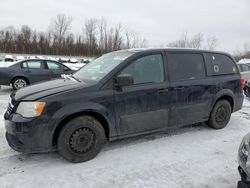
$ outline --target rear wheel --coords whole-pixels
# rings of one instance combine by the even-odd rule
[[[12,82],[12,87],[14,90],[18,90],[19,89],[27,86],[28,85],[28,81],[24,78],[20,77],[15,78]]]
[[[90,116],[82,116],[71,120],[64,126],[60,132],[58,137],[57,144],[59,154],[67,160],[74,163],[83,162],[91,159],[95,157],[100,151],[105,142],[105,133],[103,128],[99,121],[94,118]]]
[[[209,127],[216,129],[221,129],[225,127],[228,123],[230,119],[232,111],[230,103],[226,100],[219,100],[214,106],[214,107],[210,115],[210,117],[207,123]]]

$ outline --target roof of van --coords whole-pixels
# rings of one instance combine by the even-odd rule
[[[135,52],[150,51],[164,50],[173,51],[183,51],[181,52],[185,51],[190,52],[190,51],[197,52],[205,52],[225,54],[229,55],[228,53],[220,51],[216,51],[208,50],[201,49],[187,48],[134,48],[130,49],[121,50],[119,51]]]

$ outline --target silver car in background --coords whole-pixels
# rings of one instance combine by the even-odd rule
[[[248,60],[241,61],[237,64],[240,71],[242,77],[245,81],[245,85],[244,92],[247,97],[250,97],[250,59]]]

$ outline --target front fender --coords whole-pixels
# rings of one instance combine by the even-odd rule
[[[107,121],[109,129],[109,137],[113,137],[117,135],[117,132],[115,126],[115,118],[113,114],[104,106],[100,104],[93,102],[86,102],[82,103],[81,102],[77,103],[69,104],[61,108],[53,114],[52,118],[51,118],[53,126],[49,126],[53,136],[57,127],[62,121],[71,116],[75,114],[78,114],[86,112],[93,112],[98,114],[102,116]]]

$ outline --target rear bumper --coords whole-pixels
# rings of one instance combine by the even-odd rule
[[[48,152],[52,150],[53,150],[53,148],[51,144],[51,142],[48,137],[48,128],[47,124],[44,124],[43,121],[38,118],[32,119],[34,118],[24,118],[21,116],[17,114],[13,114],[10,118],[5,120],[6,136],[7,141],[10,147],[19,152],[29,153],[33,153]]]
[[[9,86],[11,81],[11,77],[10,74],[6,73],[6,69],[5,72],[3,69],[2,71],[0,67],[0,85],[5,85]]]
[[[243,92],[242,94],[238,96],[235,98],[235,102],[233,112],[235,112],[241,109],[243,104],[244,98]]]
[[[237,185],[237,188],[250,188],[250,185],[244,182],[240,181],[239,181]]]

